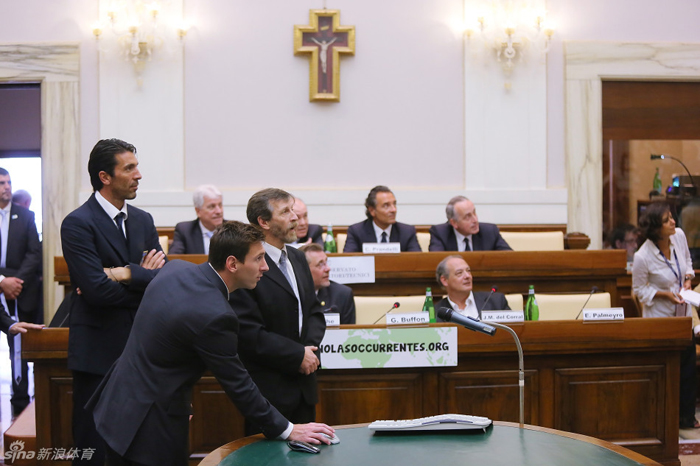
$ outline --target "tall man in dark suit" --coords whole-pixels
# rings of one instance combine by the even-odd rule
[[[36,313],[41,295],[39,273],[41,269],[42,253],[36,226],[34,213],[12,201],[11,177],[7,170],[0,168],[0,242],[1,246],[0,257],[0,301],[10,315],[21,321],[36,322]],[[21,345],[19,338],[8,336],[8,340],[12,365],[12,389],[11,404],[13,417],[19,415],[31,401],[28,392],[28,373],[27,362],[15,357],[15,344]],[[17,352],[22,350],[18,347]]]
[[[313,243],[321,245],[324,245],[323,234],[323,229],[320,225],[314,224],[310,224],[308,218],[308,210],[306,204],[300,198],[296,197],[293,209],[298,218],[296,232],[297,236],[297,240],[289,244],[296,246]]]
[[[388,187],[379,185],[373,188],[369,193],[365,203],[367,220],[351,225],[347,231],[347,237],[343,252],[363,252],[363,243],[376,243],[399,242],[401,251],[421,251],[416,235],[416,230],[414,226],[396,222],[397,204],[394,194]]]
[[[211,371],[242,414],[260,427],[267,437],[307,441],[313,443],[330,442],[322,434],[333,434],[333,429],[323,424],[292,425],[261,394],[241,363],[237,353],[239,321],[227,301],[230,292],[238,288],[253,289],[268,269],[262,242],[264,235],[258,228],[238,222],[225,222],[211,238],[209,260],[200,266],[179,260],[168,263],[147,288],[124,351],[91,402],[97,428],[111,450],[108,455],[110,465],[184,466],[188,464],[188,430],[192,387],[206,370]]]
[[[216,227],[223,223],[223,200],[221,192],[214,185],[202,185],[197,188],[192,196],[197,217],[194,221],[179,222],[175,227],[173,243],[169,250],[169,254],[208,254],[210,240]]]
[[[429,231],[431,235],[429,251],[476,251],[513,250],[502,237],[496,225],[488,223],[479,223],[474,204],[467,198],[463,196],[455,196],[448,203],[446,207],[447,223],[432,226]]]
[[[353,292],[351,288],[345,285],[329,280],[331,268],[328,264],[328,258],[321,246],[317,244],[307,244],[299,248],[305,255],[313,278],[315,290],[324,312],[336,312],[340,314],[340,324],[355,324],[356,320],[356,311]]]
[[[72,295],[70,306],[70,327],[68,357],[68,368],[73,371],[73,435],[76,447],[81,450],[96,449],[88,464],[102,465],[104,461],[104,442],[96,432],[92,416],[83,408],[111,366],[121,353],[127,340],[138,307],[146,287],[163,265],[165,258],[158,241],[158,236],[151,214],[126,204],[126,200],[135,198],[141,176],[134,146],[118,139],[100,140],[90,154],[88,169],[94,193],[83,205],[69,214],[62,223],[61,236],[63,251],[73,286],[78,292]],[[73,464],[85,464],[75,459]]]
[[[285,245],[296,239],[297,217],[293,210],[294,198],[288,193],[280,189],[268,188],[255,193],[249,200],[247,208],[248,222],[263,230],[265,237],[264,247],[266,252],[265,259],[269,267],[254,290],[238,290],[231,294],[230,304],[240,319],[239,352],[242,361],[262,393],[286,418],[295,423],[312,422],[315,418],[315,406],[318,401],[316,375],[320,362],[317,355],[319,345],[325,333],[325,319],[320,304],[316,298],[313,280],[304,253]],[[260,427],[253,422],[246,425],[247,434],[258,432]]]
[[[489,292],[472,292],[473,284],[471,270],[465,260],[460,255],[451,255],[443,259],[436,268],[436,278],[439,284],[446,288],[447,296],[435,305],[436,310],[445,307],[466,316],[481,320],[481,310],[509,310],[510,308],[504,295],[498,292],[494,292],[489,299]]]

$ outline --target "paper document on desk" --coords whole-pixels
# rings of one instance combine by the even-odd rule
[[[680,292],[680,296],[687,302],[693,305],[694,306],[699,307],[700,305],[700,293],[690,290],[685,290],[685,289]]]

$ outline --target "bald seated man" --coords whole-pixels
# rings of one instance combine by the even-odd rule
[[[293,208],[292,209],[297,216],[298,217],[296,230],[297,240],[288,244],[298,247],[304,245],[313,243],[323,245],[323,229],[321,225],[309,223],[307,206],[302,199],[296,197]]]
[[[448,295],[435,305],[435,309],[448,308],[464,316],[481,320],[481,310],[511,310],[504,295],[499,292],[494,292],[489,300],[488,297],[491,292],[473,292],[473,279],[470,268],[466,261],[459,255],[451,255],[443,259],[438,265],[436,271],[437,282],[445,288]],[[443,320],[438,317],[438,322]]]
[[[431,236],[429,247],[429,251],[480,251],[513,250],[502,237],[496,225],[488,223],[480,223],[473,202],[463,196],[455,196],[448,202],[446,209],[447,223],[432,226],[429,231]]]

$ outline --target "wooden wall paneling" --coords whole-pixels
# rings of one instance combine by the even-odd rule
[[[223,444],[244,436],[244,419],[216,379],[212,376],[203,376],[193,389],[192,398],[193,412],[197,413],[190,421],[190,452],[194,454],[205,454]]]
[[[352,375],[340,375],[339,371],[324,371],[318,379],[319,402],[317,406],[317,420],[331,425],[364,423],[376,420],[405,419],[423,417],[422,401],[423,397],[422,376],[419,372],[396,373],[390,369],[381,371],[357,371]]]

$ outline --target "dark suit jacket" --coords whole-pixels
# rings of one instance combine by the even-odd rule
[[[266,253],[265,258],[269,267],[254,290],[239,289],[232,293],[229,302],[240,320],[239,353],[242,361],[264,396],[285,415],[296,408],[302,400],[311,405],[318,402],[316,374],[304,375],[298,372],[304,356],[306,346],[319,346],[325,332],[325,319],[319,302],[316,298],[312,276],[304,253],[291,247],[287,247],[288,258],[295,272],[303,313],[302,332],[299,336],[298,313],[298,301],[290,285],[278,267]]]
[[[353,292],[351,288],[345,285],[330,281],[330,286],[319,289],[317,296],[324,312],[329,312],[330,306],[336,306],[337,310],[340,314],[340,324],[355,324],[356,320],[356,310],[354,300]]]
[[[188,428],[192,387],[207,369],[211,371],[242,414],[260,425],[267,436],[273,438],[281,434],[289,423],[262,395],[245,370],[237,354],[239,321],[227,302],[228,292],[223,281],[208,263],[197,265],[182,261],[172,261],[166,265],[149,286],[144,296],[124,351],[90,402],[98,431],[113,450],[130,460],[147,465],[186,465],[188,461]]]
[[[20,316],[20,320],[34,321],[35,311],[39,303],[41,282],[39,278],[39,271],[41,270],[42,256],[41,244],[38,237],[34,212],[13,203],[11,204],[7,243],[6,262],[6,267],[0,269],[0,274],[9,277],[17,277],[24,281],[22,290],[17,300],[17,306]],[[9,312],[14,313],[15,301],[8,301]]]
[[[479,233],[472,235],[473,251],[513,250],[502,237],[497,226],[493,224],[479,222]],[[431,235],[429,251],[458,251],[456,236],[453,227],[448,221],[447,223],[432,226],[429,231]]]
[[[351,225],[347,231],[347,237],[343,252],[362,252],[362,247],[363,243],[376,243],[377,241],[372,220],[368,219],[365,221]],[[420,253],[421,249],[417,240],[415,227],[411,225],[396,222],[392,227],[389,242],[399,242],[401,251],[416,251]]]
[[[156,274],[158,270],[146,270],[139,265],[144,251],[154,249],[161,250],[156,229],[150,213],[128,205],[128,217],[125,222],[128,242],[96,200],[94,193],[85,203],[66,217],[61,225],[61,237],[64,256],[69,270],[72,286],[81,290],[81,294],[71,300],[68,358],[68,368],[103,376],[120,354],[127,340],[135,314],[146,287]],[[129,286],[111,281],[104,272],[103,268],[130,265],[132,278]]]
[[[503,293],[497,292],[494,293],[484,308],[484,304],[488,298],[489,292],[473,292],[475,302],[480,318],[482,310],[511,310]],[[435,311],[443,307],[453,309],[446,296],[435,305]],[[436,316],[437,322],[443,322],[443,320]]]
[[[174,237],[172,245],[169,249],[168,254],[205,254],[202,232],[199,224],[199,220],[196,219],[192,221],[181,222],[176,225],[174,233]]]
[[[306,242],[310,238],[312,239],[312,243],[315,243],[320,245],[324,245],[323,232],[323,228],[321,225],[313,224],[309,224],[307,234],[304,238],[298,238],[297,242],[302,244]]]

